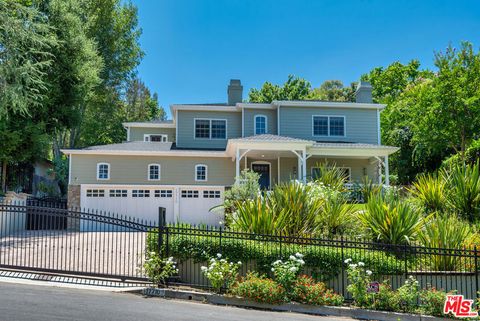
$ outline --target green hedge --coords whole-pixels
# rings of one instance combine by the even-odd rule
[[[304,255],[305,268],[311,269],[313,276],[325,280],[336,276],[340,272],[345,259],[350,258],[355,262],[361,261],[365,263],[366,267],[378,275],[403,273],[404,262],[379,250],[371,250],[344,248],[343,255],[341,249],[337,247],[322,246],[279,243],[247,239],[229,238],[223,237],[221,243],[221,251],[223,256],[233,261],[241,261],[245,263],[255,261],[259,273],[266,273],[270,271],[272,262],[280,258],[285,258],[298,252]],[[192,259],[197,262],[203,262],[216,255],[220,250],[220,239],[216,237],[197,235],[196,231],[190,231],[190,235],[183,235],[173,234],[169,235],[169,254],[180,260]],[[149,235],[148,244],[150,250],[157,249],[156,232]],[[218,232],[207,232],[214,235]]]

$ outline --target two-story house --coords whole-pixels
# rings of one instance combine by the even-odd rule
[[[179,222],[217,224],[220,220],[219,216],[209,212],[212,207],[222,203],[224,190],[235,182],[241,171],[246,168],[259,173],[261,186],[267,189],[277,183],[296,179],[304,181],[316,175],[318,164],[328,162],[344,169],[350,181],[357,181],[366,175],[377,181],[388,185],[388,156],[399,148],[381,145],[380,138],[380,113],[385,106],[372,103],[372,89],[369,83],[360,83],[356,92],[356,102],[294,101],[274,101],[268,104],[242,102],[243,87],[239,80],[231,80],[227,90],[229,102],[217,104],[178,104],[170,106],[173,120],[132,123],[124,123],[127,134],[125,143],[90,147],[78,150],[62,150],[69,158],[69,206],[102,210],[155,220],[158,214],[158,207],[166,207],[168,222]]]

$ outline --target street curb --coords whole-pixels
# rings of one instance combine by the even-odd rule
[[[283,312],[293,312],[313,315],[347,317],[364,320],[395,321],[444,321],[449,319],[423,315],[371,310],[347,307],[321,306],[315,306],[296,303],[286,303],[278,305],[264,304],[248,300],[238,297],[232,297],[208,293],[192,291],[154,288],[145,288],[140,292],[145,296],[159,297],[184,300],[197,301],[219,305],[224,305],[263,310],[267,310]]]

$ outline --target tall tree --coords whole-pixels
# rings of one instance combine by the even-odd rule
[[[128,84],[125,96],[125,121],[146,121],[154,119],[165,120],[166,114],[163,108],[158,105],[158,99],[156,93],[151,96],[150,90],[145,86],[144,82],[137,78],[133,78]]]
[[[351,102],[355,101],[355,97],[356,83],[351,83],[350,87],[344,87],[343,82],[339,80],[327,80],[321,84],[319,88],[314,88],[309,94],[308,98],[313,100],[336,101],[340,101]]]
[[[256,103],[270,103],[274,100],[303,100],[307,98],[311,90],[311,83],[302,78],[296,77],[292,75],[289,75],[287,80],[282,86],[271,84],[270,82],[266,82],[263,84],[261,89],[251,89],[249,93],[249,101]]]

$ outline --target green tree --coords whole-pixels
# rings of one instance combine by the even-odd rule
[[[156,93],[151,95],[150,91],[140,79],[135,78],[128,83],[125,98],[125,121],[146,121],[154,119],[165,120],[166,114],[163,108],[158,105],[158,98]]]
[[[335,101],[355,102],[355,97],[356,83],[351,83],[350,87],[344,87],[343,83],[339,80],[327,80],[321,84],[319,88],[314,88],[310,93],[308,98],[314,100]]]
[[[249,101],[253,103],[270,103],[275,100],[302,100],[306,99],[310,93],[311,89],[311,83],[302,78],[296,77],[292,75],[289,75],[287,81],[282,85],[284,86],[275,85],[269,82],[265,82],[260,89],[251,89],[249,93]]]
[[[52,65],[53,56],[50,51],[58,45],[52,34],[52,29],[48,24],[46,19],[36,9],[25,7],[12,1],[0,0],[0,120],[14,113],[28,114],[31,108],[40,106],[47,90],[47,85],[44,79],[46,72]]]

